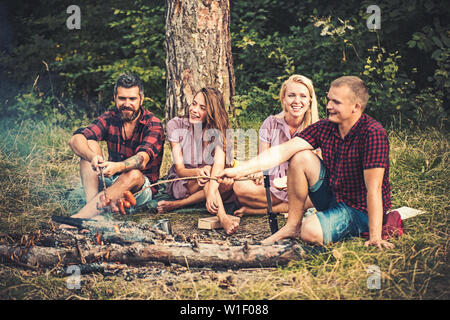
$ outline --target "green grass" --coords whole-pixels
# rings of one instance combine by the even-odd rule
[[[100,274],[83,275],[82,290],[76,291],[66,289],[66,279],[54,275],[51,270],[38,272],[22,269],[9,264],[2,264],[0,270],[0,299],[449,299],[448,241],[449,237],[448,223],[449,201],[448,195],[449,175],[449,135],[432,129],[411,131],[390,129],[389,134],[391,146],[391,168],[390,172],[393,207],[407,206],[426,211],[424,214],[405,221],[405,235],[392,241],[395,245],[394,249],[381,251],[375,248],[363,246],[364,240],[357,238],[327,246],[330,250],[309,259],[294,261],[285,267],[256,270],[208,271],[169,267],[166,275],[154,280],[136,278],[132,281],[126,281],[121,277],[105,277]],[[78,208],[66,197],[66,190],[79,186],[78,169],[78,160],[69,149],[66,142],[72,131],[41,123],[13,123],[0,119],[0,233],[13,234],[23,234],[34,231],[47,224],[53,214],[68,215]],[[367,289],[368,269],[372,265],[378,266],[382,272],[381,289]],[[167,172],[170,165],[170,152],[166,152],[162,172]],[[255,122],[243,127],[256,127]]]

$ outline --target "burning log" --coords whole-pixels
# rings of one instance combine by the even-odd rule
[[[89,230],[91,235],[95,235],[95,242],[100,245],[102,240],[106,243],[130,244],[135,242],[154,243],[155,239],[163,238],[168,235],[164,232],[155,228],[143,228],[135,223],[129,221],[121,222],[112,219],[104,220],[85,219],[57,216],[53,216],[52,219],[55,222],[70,225],[82,229]]]

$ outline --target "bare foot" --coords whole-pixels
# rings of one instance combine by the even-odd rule
[[[242,207],[235,211],[234,212],[233,214],[235,215],[233,216],[242,217],[246,214],[246,212],[247,207],[246,206],[242,206]]]
[[[178,201],[170,201],[162,200],[157,203],[157,212],[160,213],[168,212],[172,210],[174,210],[180,207]]]
[[[300,232],[297,227],[298,226],[291,226],[286,224],[274,234],[261,242],[263,244],[270,244],[277,241],[289,238],[296,238],[300,237]]]
[[[267,208],[253,208],[245,206],[242,206],[242,207],[234,212],[234,216],[243,217],[241,216],[248,215],[263,215],[267,214]]]
[[[226,214],[221,217],[219,217],[221,224],[227,235],[231,235],[235,233],[237,230],[239,226],[239,222],[234,220],[228,215],[227,216]]]

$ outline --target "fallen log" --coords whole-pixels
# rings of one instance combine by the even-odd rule
[[[143,265],[149,262],[161,262],[167,264],[175,263],[188,267],[200,267],[233,268],[265,267],[285,265],[290,261],[302,259],[309,255],[312,251],[293,241],[286,241],[280,244],[264,245],[252,245],[246,244],[238,246],[198,243],[168,243],[158,244],[134,243],[130,245],[121,245],[113,243],[106,246],[95,245],[84,251],[81,259],[78,248],[59,248],[36,246],[25,248],[21,246],[0,245],[0,258],[4,261],[10,261],[33,268],[65,266],[75,264],[80,264],[81,260],[85,263],[91,263],[107,261],[133,265]]]
[[[268,267],[284,265],[293,260],[303,259],[321,248],[308,246],[304,246],[297,242],[289,240],[269,245],[262,245],[258,243],[242,242],[235,243],[211,241],[206,243],[201,239],[194,237],[187,242],[174,241],[177,237],[146,224],[141,225],[128,221],[123,222],[109,219],[103,221],[54,216],[51,218],[55,222],[69,224],[83,230],[90,230],[86,235],[75,234],[64,229],[55,230],[50,234],[39,233],[37,237],[33,235],[22,237],[20,243],[12,242],[13,238],[0,241],[0,260],[7,261],[35,270],[40,267],[51,268],[72,265],[88,265],[98,263],[118,263],[130,265],[143,265],[156,262],[167,264],[173,263],[189,267],[239,268]]]

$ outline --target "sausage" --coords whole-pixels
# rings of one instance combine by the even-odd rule
[[[122,215],[126,215],[126,214],[124,206],[123,199],[121,198],[117,200],[117,206],[119,207],[119,211]]]
[[[125,191],[123,195],[124,195],[125,199],[129,202],[131,206],[135,206],[136,204],[136,200],[132,193],[130,192],[132,191]]]
[[[109,206],[111,203],[111,199],[110,198],[106,198],[105,205],[105,206]]]
[[[131,206],[130,202],[124,199],[123,200],[123,204],[125,208],[130,208]]]

